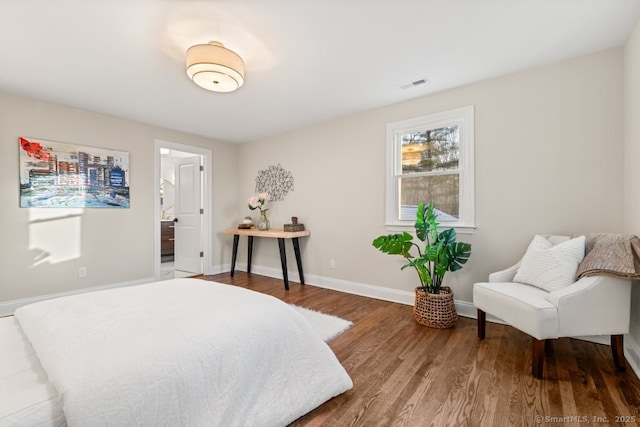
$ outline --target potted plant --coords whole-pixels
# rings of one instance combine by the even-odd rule
[[[372,243],[374,247],[387,254],[402,256],[409,262],[400,268],[414,267],[420,281],[420,286],[415,289],[416,300],[414,307],[414,314],[418,323],[435,328],[447,328],[452,326],[457,319],[452,290],[442,284],[446,272],[460,270],[470,257],[471,251],[471,244],[463,242],[456,242],[457,236],[455,228],[450,228],[439,232],[434,203],[430,203],[426,206],[421,202],[418,206],[416,215],[415,230],[416,237],[425,244],[423,250],[414,240],[414,236],[406,232],[379,236]]]

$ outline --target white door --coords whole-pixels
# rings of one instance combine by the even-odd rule
[[[176,192],[175,215],[175,229],[174,254],[176,270],[198,274],[202,273],[201,251],[202,247],[201,181],[200,156],[179,159],[175,167],[175,181]]]

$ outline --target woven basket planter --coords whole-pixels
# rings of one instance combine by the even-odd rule
[[[455,307],[452,290],[448,287],[442,286],[440,294],[433,294],[424,292],[421,287],[415,288],[415,294],[414,317],[419,324],[433,328],[444,329],[452,327],[455,323],[458,317]]]

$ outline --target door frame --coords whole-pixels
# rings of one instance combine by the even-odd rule
[[[160,280],[161,276],[161,238],[160,225],[161,216],[160,201],[161,149],[166,149],[191,153],[195,155],[201,155],[203,160],[202,164],[204,169],[202,184],[203,204],[204,210],[202,232],[205,237],[203,240],[203,249],[204,253],[203,262],[203,274],[211,274],[211,268],[213,256],[212,251],[212,199],[211,195],[212,159],[212,153],[211,149],[204,148],[163,140],[156,139],[154,142],[154,186],[155,190],[153,198],[154,203],[153,216],[154,238],[154,274],[155,280]]]

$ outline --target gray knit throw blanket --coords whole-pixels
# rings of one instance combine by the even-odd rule
[[[586,237],[585,244],[585,256],[577,271],[577,278],[596,275],[605,275],[636,280],[640,280],[640,240],[636,235],[608,233],[593,233],[589,234],[582,234]]]

